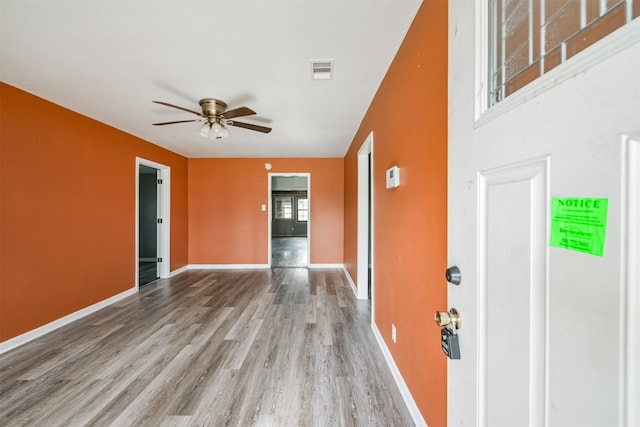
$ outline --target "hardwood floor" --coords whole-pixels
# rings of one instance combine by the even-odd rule
[[[270,270],[236,271],[193,270],[149,284],[131,297],[0,356],[0,426],[138,426],[413,426],[412,421],[370,329],[369,301],[357,301],[340,270],[276,269]]]

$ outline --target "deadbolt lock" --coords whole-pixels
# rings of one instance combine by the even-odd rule
[[[437,311],[434,316],[434,319],[437,325],[441,327],[444,327],[450,324],[457,330],[461,328],[461,317],[456,309],[452,308],[449,312]]]
[[[460,285],[461,281],[461,273],[460,269],[456,266],[453,266],[446,269],[445,275],[447,282],[448,282],[454,285]]]

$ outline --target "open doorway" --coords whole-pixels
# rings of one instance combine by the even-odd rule
[[[138,222],[138,285],[142,286],[155,280],[159,277],[158,264],[159,257],[158,252],[158,218],[160,218],[158,206],[159,199],[158,195],[159,170],[155,168],[141,164],[138,173],[138,205],[139,209]]]
[[[371,132],[358,151],[358,178],[357,189],[358,193],[357,236],[357,297],[360,299],[373,299],[374,292],[373,255],[373,181],[372,177],[373,171],[373,133]]]
[[[308,267],[310,260],[309,230],[310,212],[309,181],[309,173],[305,174],[269,174],[270,209],[269,222],[269,257],[271,267]]]
[[[135,243],[135,283],[137,287],[150,283],[159,278],[168,278],[170,274],[170,264],[169,255],[170,241],[169,237],[170,223],[170,167],[143,159],[136,158],[136,201],[135,222],[136,226]]]

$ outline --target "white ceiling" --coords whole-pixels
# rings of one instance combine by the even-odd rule
[[[188,157],[343,157],[420,4],[420,0],[241,0],[225,1],[151,0],[0,0],[0,77],[4,82]],[[213,142],[198,135],[199,122],[152,127],[151,123],[198,118],[190,113],[151,103],[160,100],[199,111],[198,99],[212,96],[227,102],[230,108],[248,106],[259,114],[240,120],[274,128],[270,135],[230,126],[231,137]],[[310,60],[335,59],[334,79],[325,81],[312,81]],[[29,112],[37,123],[38,111]]]

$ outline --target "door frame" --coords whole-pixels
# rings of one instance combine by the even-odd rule
[[[309,209],[307,223],[307,269],[311,263],[311,222],[312,218],[311,209],[311,173],[307,172],[305,173],[268,173],[268,203],[267,207],[268,213],[268,267],[271,268],[272,260],[272,196],[273,198],[272,189],[272,177],[280,176],[285,177],[307,177],[307,187],[306,189]]]
[[[158,255],[163,261],[159,263],[158,272],[159,278],[170,278],[170,167],[166,165],[142,158],[136,156],[135,179],[135,275],[134,281],[136,289],[139,289],[139,201],[139,178],[140,166],[143,165],[157,169],[162,183],[158,192],[158,216],[163,220],[158,229]]]
[[[619,319],[621,348],[620,354],[622,359],[620,365],[619,380],[622,387],[621,396],[620,418],[623,425],[634,426],[640,422],[640,338],[640,266],[637,261],[640,256],[640,130],[622,136],[622,163],[621,168],[623,177],[622,188],[622,202],[621,235],[628,237],[621,242],[624,246],[622,251],[621,270],[624,285],[621,295],[621,306],[623,310]]]
[[[371,284],[372,318],[373,320],[374,275],[374,232],[374,191],[373,168],[373,130],[367,137],[359,149],[357,156],[357,207],[357,299],[365,299],[369,298],[368,281],[369,245],[371,246]],[[371,168],[369,168],[369,155],[371,155]],[[369,218],[369,209],[371,212],[371,221]],[[371,227],[371,234],[369,237],[369,227]],[[371,183],[370,189],[369,182]]]

